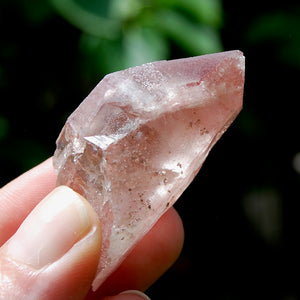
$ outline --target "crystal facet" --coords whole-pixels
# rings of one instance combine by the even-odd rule
[[[132,248],[151,228],[159,218],[179,197],[196,175],[212,147],[228,127],[240,111],[242,106],[244,79],[244,56],[239,50],[219,53],[177,60],[155,62],[117,72],[107,75],[73,113],[68,119],[57,141],[57,147],[54,158],[54,164],[58,175],[57,184],[69,186],[87,198],[98,214],[102,224],[103,245],[96,278],[93,284],[94,291],[113,272]]]

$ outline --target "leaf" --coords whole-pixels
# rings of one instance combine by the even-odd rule
[[[136,17],[139,14],[143,7],[144,1],[138,0],[111,0],[110,3],[110,15],[114,18],[123,20]]]
[[[113,39],[119,36],[121,27],[121,23],[119,21],[110,19],[103,17],[103,10],[100,9],[100,5],[97,10],[92,10],[93,5],[89,4],[89,6],[84,5],[84,3],[88,3],[90,1],[60,0],[50,0],[52,4],[59,13],[67,20],[72,24],[84,32],[94,36],[96,36],[109,39]],[[102,1],[91,1],[95,4]]]
[[[84,53],[87,60],[88,64],[87,68],[95,72],[98,78],[100,71],[104,75],[124,68],[124,62],[122,54],[122,45],[120,39],[116,40],[109,40],[96,37],[85,34],[83,34],[80,39],[80,50]]]
[[[154,24],[164,33],[170,37],[190,53],[193,55],[197,55],[222,51],[222,46],[220,37],[217,31],[210,27],[196,23],[191,22],[190,20],[179,14],[174,11],[169,10],[165,10],[159,12],[154,15]]]
[[[82,36],[80,40],[80,48],[83,53],[89,60],[88,67],[89,68],[95,67],[95,73],[100,71],[104,74],[110,73],[115,71],[142,64],[148,62],[165,59],[168,57],[169,51],[168,45],[166,41],[155,29],[149,28],[144,28],[137,25],[131,27],[124,31],[123,39],[114,40],[114,41],[103,39],[84,34]]]
[[[183,9],[193,16],[199,21],[204,24],[212,26],[218,29],[222,24],[223,18],[221,0],[157,0],[153,2],[155,2],[157,8],[168,9],[172,10],[177,9]]]
[[[102,1],[96,0],[73,0],[73,2],[83,10],[87,11],[87,12],[95,14],[104,18],[108,18],[109,16],[110,4],[111,0],[100,0]]]
[[[194,0],[190,1],[184,0],[179,0],[181,6],[187,10],[190,13],[196,17],[196,19],[205,24],[218,28],[222,25],[223,16],[222,13],[222,8],[220,0]]]
[[[168,45],[165,39],[160,35],[158,31],[153,28],[149,28],[138,26],[134,26],[129,29],[125,31],[123,44],[124,46],[124,59],[125,67],[140,65],[148,62],[165,59],[168,57],[169,51]]]

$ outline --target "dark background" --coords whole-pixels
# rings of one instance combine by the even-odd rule
[[[147,292],[152,299],[275,299],[290,300],[299,299],[299,245],[300,222],[299,218],[300,180],[299,103],[300,37],[300,4],[296,1],[268,1],[204,0],[176,1],[160,0],[152,1],[126,0],[122,1],[104,0],[76,1],[0,0],[0,102],[0,182],[1,186],[53,154],[55,147],[55,141],[67,117],[106,73],[145,62],[159,59],[184,57],[226,50],[241,49],[246,57],[246,79],[243,111],[212,151],[195,180],[175,205],[182,217],[186,233],[185,245],[181,256],[176,264]],[[89,27],[92,17],[82,26],[83,12],[88,12],[96,18],[98,26]],[[64,2],[70,5],[63,7]]]

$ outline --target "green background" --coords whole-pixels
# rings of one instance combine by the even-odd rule
[[[299,206],[300,192],[299,89],[300,51],[300,1],[172,0],[57,0],[42,1],[36,0],[1,0],[0,5],[0,180],[0,186],[52,155],[55,149],[55,141],[67,117],[78,105],[104,75],[110,72],[153,60],[177,58],[235,49],[241,49],[246,57],[246,79],[243,111],[212,151],[197,177],[175,206],[182,216],[186,232],[185,246],[178,261],[147,293],[154,299],[272,299],[293,300],[299,298],[299,237],[300,229]]]

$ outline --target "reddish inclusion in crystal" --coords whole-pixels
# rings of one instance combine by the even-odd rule
[[[93,284],[95,290],[111,274],[141,237],[152,227],[159,218],[179,197],[197,173],[212,147],[229,126],[239,112],[242,106],[244,79],[244,57],[239,50],[177,60],[156,62],[110,74],[103,79],[68,119],[57,141],[57,148],[53,161],[58,173],[57,185],[68,185],[88,199],[98,214],[102,224],[103,243],[97,276]]]

